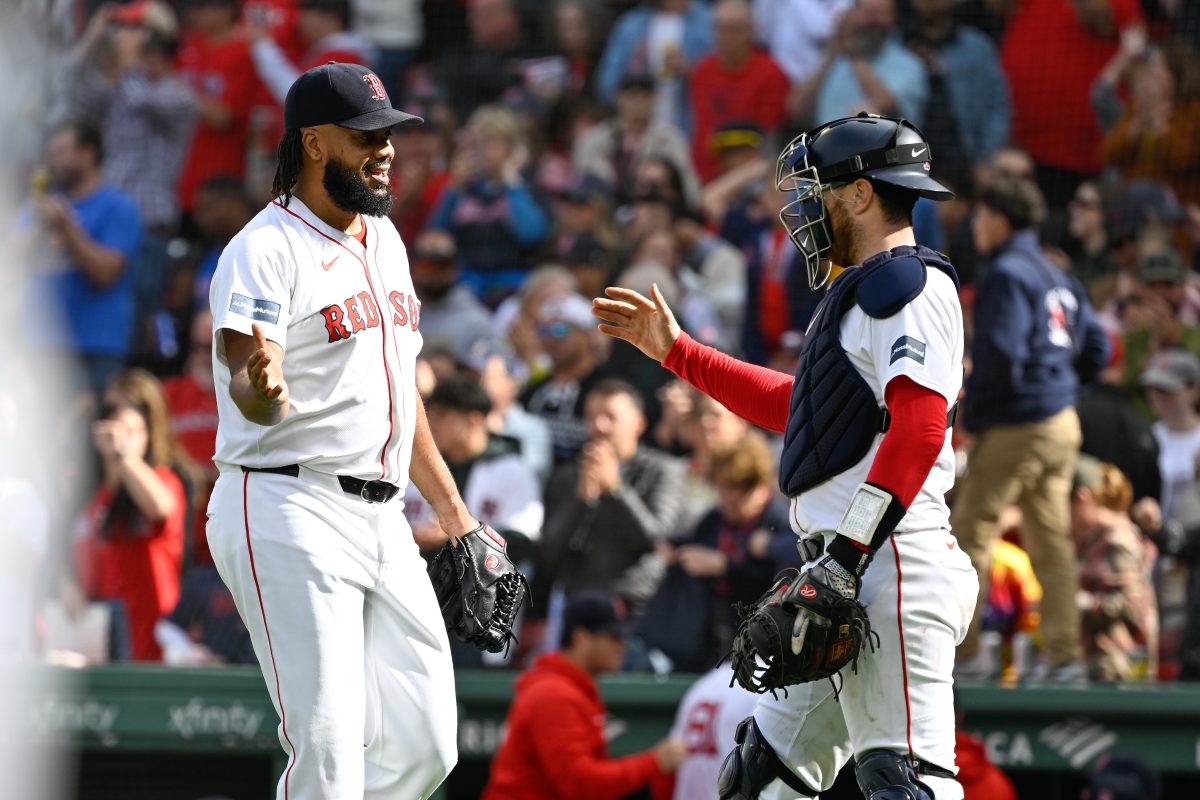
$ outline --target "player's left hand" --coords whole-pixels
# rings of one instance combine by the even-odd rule
[[[806,600],[818,600],[822,594],[836,594],[853,601],[858,597],[858,580],[851,575],[837,562],[827,556],[802,574],[800,590],[793,594]],[[816,627],[826,628],[831,624],[827,611],[814,602],[810,605],[800,603],[797,607],[797,617],[792,629],[791,646],[793,654],[799,655],[804,649],[805,641],[810,630]],[[803,586],[806,582],[814,590],[810,598]]]

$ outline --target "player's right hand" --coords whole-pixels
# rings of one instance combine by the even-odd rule
[[[604,322],[598,325],[598,330],[612,337],[622,339],[632,344],[648,356],[661,363],[667,356],[675,342],[681,334],[681,329],[656,284],[651,284],[651,300],[633,290],[619,287],[609,287],[605,289],[606,298],[594,298],[592,312]]]
[[[246,362],[246,368],[250,383],[257,393],[275,406],[282,406],[288,402],[288,388],[283,376],[282,357],[274,351],[268,342],[262,329],[258,324],[252,324],[252,332],[256,348]]]
[[[681,739],[674,738],[668,738],[660,741],[653,749],[658,766],[663,773],[670,773],[675,771],[687,755],[686,747]]]

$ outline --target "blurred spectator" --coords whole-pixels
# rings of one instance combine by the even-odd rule
[[[959,651],[964,664],[978,652],[979,620],[984,611],[991,552],[1000,512],[1015,500],[1023,511],[1026,548],[1044,590],[1043,619],[1046,665],[1052,679],[1070,680],[1082,677],[1078,612],[1074,603],[1077,569],[1069,534],[1069,492],[1081,436],[1075,405],[1079,385],[1092,382],[1106,363],[1108,343],[1081,288],[1046,259],[1038,245],[1036,231],[1045,211],[1037,186],[1026,180],[997,176],[978,193],[973,225],[976,247],[993,261],[977,293],[987,301],[976,304],[971,372],[966,381],[962,423],[976,437],[969,452],[967,472],[957,487],[951,526],[982,577],[975,619]]]
[[[677,525],[677,531],[691,531],[702,517],[717,504],[718,494],[711,480],[711,468],[713,454],[745,440],[754,430],[750,424],[717,401],[680,380],[675,380],[664,389],[674,386],[685,387],[690,392],[688,410],[682,424],[684,437],[691,449],[683,487],[684,507]]]
[[[1123,350],[1118,337],[1109,335],[1113,353],[1097,382],[1078,398],[1077,408],[1082,434],[1081,451],[1117,467],[1132,483],[1135,501],[1146,497],[1159,498],[1163,489],[1159,466],[1159,447],[1149,422],[1131,403],[1122,383]]]
[[[1068,205],[1068,234],[1070,238],[1072,255],[1070,273],[1087,289],[1091,302],[1096,309],[1103,309],[1118,290],[1118,275],[1119,267],[1109,247],[1109,235],[1106,224],[1106,208],[1099,185],[1093,180],[1080,183]]]
[[[575,169],[584,175],[591,175],[616,188],[619,199],[630,199],[634,193],[634,171],[641,161],[657,157],[671,163],[683,180],[685,197],[695,197],[697,180],[692,167],[686,138],[674,127],[654,120],[652,115],[655,94],[654,79],[650,74],[631,72],[622,77],[616,89],[616,113],[614,117],[591,127],[574,142],[572,158]]]
[[[207,179],[216,175],[229,175],[239,179],[244,177],[250,128],[250,112],[261,90],[248,42],[238,27],[239,0],[190,0],[186,14],[186,31],[177,58],[178,69],[197,97],[199,105],[199,116],[179,184],[179,196],[184,212],[192,211],[197,189]]]
[[[753,0],[754,18],[758,40],[764,43],[772,56],[794,84],[804,83],[819,66],[820,57],[836,30],[841,15],[853,5],[853,0]]]
[[[587,392],[585,406],[588,439],[579,458],[555,469],[545,494],[547,502],[543,560],[545,571],[537,577],[540,583],[552,582],[568,596],[579,591],[598,589],[613,592],[627,603],[635,619],[656,588],[663,571],[663,560],[654,551],[655,543],[675,533],[681,502],[683,463],[639,444],[645,426],[642,399],[630,385],[615,379],[598,383]]]
[[[368,41],[358,34],[350,31],[350,0],[296,0],[297,26],[305,51],[303,56],[295,62],[291,61],[285,51],[271,36],[271,31],[265,20],[259,25],[250,27],[248,33],[251,43],[251,52],[258,77],[276,103],[282,106],[289,89],[299,75],[309,69],[332,61],[369,65],[375,62],[375,51]]]
[[[521,174],[528,157],[528,150],[515,117],[509,110],[499,107],[485,107],[472,114],[451,169],[451,183],[442,196],[430,222],[433,227],[451,232],[457,245],[463,281],[492,307],[517,289],[528,273],[532,248],[541,243],[549,234],[549,222],[545,212],[532,195]]]
[[[602,295],[605,287],[611,284],[614,276],[609,252],[590,232],[562,238],[557,253],[557,261],[571,272],[577,282],[579,293],[585,297],[594,297]]]
[[[1171,349],[1162,351],[1153,357],[1139,379],[1156,419],[1152,429],[1159,448],[1159,465],[1162,487],[1159,503],[1165,518],[1196,517],[1185,521],[1189,524],[1200,524],[1200,494],[1196,489],[1197,459],[1200,454],[1200,416],[1197,412],[1197,403],[1200,399],[1200,362],[1194,354],[1185,350]]]
[[[976,677],[998,678],[1004,685],[1014,685],[1029,668],[1032,651],[1032,637],[1037,634],[1040,623],[1040,604],[1043,593],[1026,552],[1017,545],[1003,538],[996,538],[992,549],[986,608],[981,623],[985,668]],[[1001,514],[1000,529],[1007,535],[1012,529]],[[1019,519],[1020,510],[1012,507],[1005,512],[1013,511]],[[955,677],[968,677],[961,674]]]
[[[966,716],[955,692],[956,723],[955,740],[955,761],[957,769],[956,779],[963,788],[965,798],[972,800],[1017,800],[1016,790],[1011,781],[989,758],[985,744],[965,731]]]
[[[408,67],[412,64],[423,41],[424,32],[423,3],[418,0],[350,0],[351,31],[372,45],[375,52],[373,65],[390,98],[400,99],[403,95],[403,79]]]
[[[467,20],[470,38],[469,44],[441,50],[433,71],[444,95],[453,108],[456,117],[460,122],[467,119],[481,106],[505,101],[510,92],[520,87],[524,80],[523,69],[524,59],[532,53],[522,34],[520,17],[515,0],[467,0]]]
[[[183,579],[179,602],[169,614],[158,621],[155,627],[155,637],[162,650],[164,663],[170,666],[208,666],[224,664],[257,664],[250,636],[238,613],[231,593],[212,564],[195,565]]]
[[[490,340],[474,341],[469,350],[458,358],[463,367],[478,376],[491,402],[491,410],[488,416],[488,427],[491,432],[515,439],[519,443],[521,457],[536,476],[540,487],[548,479],[553,465],[553,440],[550,428],[545,421],[527,411],[516,402],[527,370],[511,350]]]
[[[708,4],[699,0],[645,0],[620,16],[610,32],[596,75],[596,87],[599,98],[610,105],[613,101],[623,77],[632,73],[650,76],[651,87],[656,89],[650,118],[656,123],[672,126],[683,133],[689,130],[690,112],[687,106],[686,77],[693,66],[712,49],[712,13]]]
[[[106,183],[102,173],[104,154],[102,137],[93,126],[78,122],[65,122],[51,131],[46,142],[45,159],[48,187],[33,187],[27,263],[41,266],[43,278],[38,290],[43,296],[29,299],[34,308],[50,302],[61,315],[57,325],[32,326],[27,336],[34,345],[81,357],[88,387],[98,397],[121,368],[130,349],[135,309],[132,268],[142,234],[137,208],[131,198]]]
[[[206,534],[208,500],[217,477],[217,470],[212,460],[215,450],[218,419],[217,400],[213,383],[212,344],[212,314],[205,308],[197,312],[191,325],[186,363],[183,374],[164,380],[162,387],[172,433],[196,469],[196,484],[193,491],[191,515],[186,525],[187,547],[184,560],[191,563],[211,563]]]
[[[1171,186],[1183,203],[1200,202],[1200,151],[1194,145],[1200,134],[1200,97],[1195,86],[1183,87],[1178,69],[1194,70],[1199,55],[1194,47],[1181,42],[1180,64],[1172,65],[1162,49],[1148,44],[1144,32],[1129,27],[1122,34],[1121,47],[1105,67],[1092,90],[1092,101],[1096,107],[1099,125],[1107,132],[1101,144],[1100,158],[1105,166],[1114,168],[1126,179],[1141,177],[1163,182]],[[1127,78],[1129,102],[1125,108],[1117,92],[1123,80]]]
[[[543,506],[539,484],[531,469],[520,459],[518,443],[511,438],[490,432],[487,426],[487,416],[492,411],[490,399],[477,378],[463,374],[440,380],[426,402],[430,429],[439,451],[445,460],[470,512],[488,523],[507,540],[509,556],[515,561],[525,560],[540,537],[543,518]],[[432,510],[411,482],[405,493],[405,515],[412,526],[415,540],[424,549],[434,549],[444,543],[445,537]]]
[[[162,655],[153,633],[159,617],[170,612],[179,600],[186,506],[184,485],[170,465],[178,459],[177,445],[170,431],[166,405],[159,382],[143,370],[130,370],[116,376],[105,393],[101,417],[92,427],[92,440],[102,466],[101,480],[77,524],[75,536],[80,583],[90,598],[122,601],[129,625],[133,659],[159,661]]]
[[[1011,10],[1001,48],[1001,58],[1011,91],[1013,114],[1012,140],[1028,150],[1038,165],[1038,178],[1051,208],[1064,208],[1078,184],[1099,169],[1100,130],[1089,106],[1089,92],[1093,81],[1116,50],[1116,35],[1141,21],[1138,0],[1104,0],[1082,3],[1071,0],[1022,0],[1007,5]]]
[[[552,431],[556,464],[574,458],[588,436],[584,418],[585,400],[592,388],[609,374],[605,364],[607,344],[596,330],[590,302],[574,293],[554,296],[546,300],[536,312],[537,336],[551,363],[549,374],[531,383],[520,396],[525,409],[546,421]]]
[[[691,530],[658,548],[668,563],[667,575],[650,601],[639,626],[648,647],[659,649],[672,659],[675,671],[699,672],[709,668],[730,648],[737,625],[735,603],[751,604],[770,587],[775,574],[784,567],[802,567],[788,516],[787,504],[776,493],[772,454],[764,436],[756,433],[712,453],[710,475],[718,500]],[[678,602],[688,596],[691,602]]]
[[[725,757],[736,746],[734,735],[739,724],[754,711],[758,697],[734,683],[732,666],[721,664],[715,669],[707,669],[686,692],[678,707],[670,737],[682,741],[687,753],[668,785],[654,792],[654,800],[718,800],[717,789],[718,776]]]
[[[755,192],[759,183],[773,173],[774,163],[766,158],[766,139],[761,129],[751,124],[732,122],[719,127],[712,137],[712,148],[717,167],[716,175],[703,186],[698,206],[707,221],[719,228],[729,209],[745,203]]]
[[[612,215],[613,188],[594,176],[573,174],[565,183],[554,191],[554,214],[557,227],[556,238],[556,249],[560,254],[567,249],[574,246],[575,240],[582,237],[592,240],[607,251],[613,250],[617,237]],[[585,296],[595,296],[589,292],[584,292]]]
[[[682,259],[682,268],[677,271],[678,279],[685,292],[703,297],[716,319],[717,326],[716,339],[726,352],[735,352],[740,342],[746,299],[747,264],[744,255],[728,242],[708,230],[695,215],[677,214],[671,228]]]
[[[458,282],[457,254],[453,238],[444,230],[430,229],[419,234],[412,246],[410,268],[415,291],[421,302],[421,331],[423,338],[423,349],[454,349],[492,336],[492,315],[467,287]]]
[[[550,358],[544,351],[537,331],[542,307],[550,298],[560,295],[575,293],[578,285],[572,274],[560,265],[545,264],[532,271],[514,296],[508,298],[497,307],[493,317],[495,328],[506,344],[510,346],[529,370],[529,382],[539,382],[548,375],[552,367]]]
[[[592,95],[595,69],[603,43],[603,36],[606,26],[600,18],[599,5],[589,0],[556,0],[552,5],[550,20],[552,30],[550,38],[554,44],[554,50],[565,63],[560,66],[556,80],[561,82],[556,88],[555,94],[577,97]]]
[[[530,800],[564,800],[579,797],[582,791],[595,800],[618,800],[675,770],[686,753],[679,739],[663,739],[653,749],[618,758],[609,757],[604,725],[606,712],[595,678],[619,669],[626,650],[626,631],[610,597],[586,594],[571,601],[565,611],[559,652],[545,653],[517,680],[505,727],[505,736],[492,761],[490,779],[481,797],[485,800],[506,800],[517,797]]]
[[[1126,330],[1122,341],[1125,353],[1125,380],[1127,389],[1134,390],[1140,375],[1155,354],[1173,348],[1181,348],[1200,355],[1200,326],[1186,320],[1195,320],[1195,310],[1189,284],[1194,278],[1186,273],[1178,255],[1169,242],[1146,239],[1139,248],[1142,252],[1138,260],[1139,289],[1121,299],[1121,320]]]
[[[861,111],[903,117],[920,126],[928,97],[927,73],[922,61],[901,43],[896,24],[894,0],[857,0],[840,18],[836,30],[827,43],[817,67],[807,80],[794,86],[788,107],[793,116],[814,124],[853,115]]]
[[[246,31],[265,25],[274,41],[278,43],[290,60],[297,61],[302,58],[306,48],[299,30],[298,20],[299,12],[296,0],[241,0],[241,28]]]
[[[216,175],[205,180],[197,190],[195,207],[193,211],[193,222],[200,239],[201,248],[194,281],[193,291],[194,307],[198,309],[207,309],[209,305],[209,287],[221,253],[230,240],[252,219],[255,213],[244,185],[240,179],[226,175]]]
[[[1088,678],[1093,681],[1122,682],[1153,679],[1157,674],[1157,614],[1154,589],[1149,580],[1154,558],[1153,548],[1148,548],[1128,514],[1132,499],[1132,487],[1120,471],[1089,456],[1081,455],[1075,470],[1071,504],[1071,528],[1080,565],[1080,581],[1077,600],[1082,619],[1083,642]]]
[[[923,131],[937,156],[938,169],[951,172],[968,170],[972,165],[986,161],[1009,138],[1011,115],[1007,84],[995,46],[989,38],[975,27],[958,23],[955,16],[955,0],[912,0],[915,14],[911,17],[906,44],[925,64],[929,80],[929,95],[923,114]]]
[[[392,136],[395,152],[392,168],[393,204],[389,215],[405,243],[410,246],[415,242],[419,233],[428,227],[443,191],[451,179],[446,153],[447,135],[439,118],[439,108],[434,98],[425,97],[406,102],[403,106],[407,111],[425,119],[422,125],[403,125],[393,129]]]
[[[157,309],[166,281],[167,245],[178,224],[177,183],[196,117],[196,98],[186,84],[171,70],[176,47],[177,23],[171,8],[156,0],[140,0],[120,7],[100,6],[63,67],[62,80],[66,103],[76,112],[99,124],[106,147],[104,169],[105,181],[135,201],[144,229],[141,245],[131,263],[136,301],[135,328],[141,330],[140,322]]]
[[[725,124],[736,121],[755,124],[768,134],[776,132],[784,122],[786,97],[790,86],[788,78],[770,55],[756,46],[754,24],[749,0],[719,0],[713,6],[713,30],[714,52],[697,61],[689,76],[689,91],[692,114],[692,160],[701,179],[707,182],[717,174],[713,135]]]
[[[1089,784],[1082,796],[1083,800],[1161,800],[1161,779],[1155,770],[1143,761],[1135,757],[1115,754],[1103,756],[1099,759],[1089,775]]]

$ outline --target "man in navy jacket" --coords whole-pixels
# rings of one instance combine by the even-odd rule
[[[1025,179],[999,176],[980,190],[972,225],[976,248],[993,260],[977,294],[971,374],[966,382],[962,422],[975,437],[969,455],[967,472],[959,485],[951,521],[955,536],[971,557],[980,577],[980,595],[970,632],[959,649],[960,676],[969,677],[978,646],[979,623],[984,609],[992,549],[1002,509],[1017,502],[1023,511],[1023,541],[1043,589],[1042,618],[1046,677],[1063,681],[1081,677],[1078,612],[1075,607],[1077,569],[1069,526],[1069,494],[1082,434],[1074,406],[1081,386],[1095,379],[1106,362],[1109,344],[1081,287],[1043,256],[1035,230],[1044,215],[1044,202],[1035,184]]]

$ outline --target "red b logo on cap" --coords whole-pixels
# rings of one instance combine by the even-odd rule
[[[387,95],[383,85],[379,78],[373,73],[369,73],[363,76],[363,80],[369,84],[372,90],[372,97],[377,100],[388,100]]]

